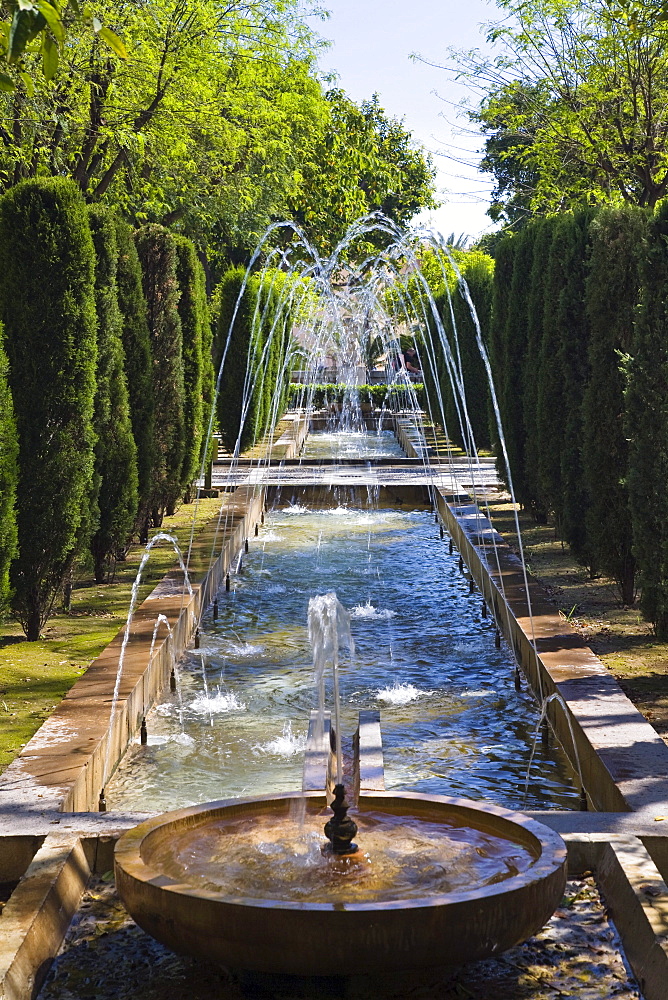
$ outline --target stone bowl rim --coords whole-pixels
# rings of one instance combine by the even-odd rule
[[[566,864],[567,848],[559,833],[524,814],[493,804],[460,798],[405,791],[360,792],[359,801],[370,804],[376,800],[381,811],[383,801],[397,800],[419,802],[458,809],[480,815],[482,822],[490,816],[516,826],[538,842],[540,854],[526,870],[501,882],[490,885],[481,885],[473,889],[405,899],[343,903],[346,912],[435,908],[492,896],[508,894],[545,879]],[[141,855],[143,841],[154,831],[187,818],[217,813],[230,807],[250,807],[254,804],[283,804],[292,800],[319,800],[325,805],[325,795],[321,792],[289,792],[246,798],[223,799],[182,808],[152,817],[122,834],[115,847],[115,865],[121,868],[126,877],[181,896],[241,907],[328,912],[341,912],[341,903],[321,903],[230,895],[222,892],[197,888],[191,884],[174,879],[153,867]]]

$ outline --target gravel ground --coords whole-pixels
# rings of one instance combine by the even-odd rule
[[[536,936],[497,959],[476,963],[457,970],[431,971],[423,976],[354,977],[338,979],[300,979],[287,977],[227,974],[171,953],[140,930],[127,914],[115,893],[114,883],[103,878],[91,882],[62,949],[39,996],[39,1000],[177,1000],[283,1000],[338,997],[359,1000],[414,998],[421,1000],[555,1000],[569,996],[585,1000],[643,1000],[620,956],[617,934],[610,922],[592,879],[568,883],[565,899],[546,927]]]

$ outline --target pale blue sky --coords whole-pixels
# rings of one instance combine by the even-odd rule
[[[320,59],[321,69],[337,71],[340,86],[357,102],[378,92],[383,106],[390,115],[404,118],[406,126],[420,142],[435,153],[439,188],[444,190],[444,207],[431,214],[431,223],[446,236],[452,232],[475,236],[494,227],[485,213],[491,182],[472,167],[456,161],[476,162],[475,151],[481,147],[481,138],[458,133],[471,127],[463,118],[457,119],[456,105],[466,94],[465,88],[455,83],[445,71],[410,60],[413,51],[434,62],[445,62],[448,45],[465,48],[484,47],[484,36],[479,29],[480,25],[500,18],[497,6],[484,0],[324,0],[323,4],[331,13],[330,19],[318,25],[317,32],[334,43]]]

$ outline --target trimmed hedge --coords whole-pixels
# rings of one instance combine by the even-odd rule
[[[3,346],[3,332],[0,324],[0,615],[7,606],[10,592],[9,581],[9,568],[17,550],[17,532],[15,502],[18,473],[18,445],[12,398],[8,382],[8,362]]]
[[[64,178],[25,180],[0,198],[0,318],[3,322],[19,444],[18,527],[19,552],[9,572],[13,589],[12,608],[30,640],[36,640],[77,550],[86,545],[94,460],[93,408],[95,391],[96,323],[94,280],[95,255],[85,203],[77,184]]]
[[[310,384],[292,383],[289,388],[288,406],[293,407],[307,402],[318,410],[329,405],[341,405],[346,397],[350,395],[350,387],[342,383],[328,383]],[[398,400],[404,405],[407,389],[406,385],[373,384],[375,385],[361,385],[356,387],[361,405],[372,405],[376,408],[392,408],[392,402]],[[407,390],[415,394],[418,408],[425,409],[427,403],[424,383],[411,383]]]
[[[135,522],[138,506],[137,450],[132,432],[121,335],[123,319],[119,306],[117,283],[118,257],[117,230],[113,214],[103,206],[93,206],[88,210],[96,255],[95,291],[97,314],[97,340],[98,352],[94,423],[96,433],[94,499],[97,510],[96,524],[90,543],[96,582],[103,582],[119,554],[124,551]],[[91,503],[91,520],[96,516]]]
[[[152,357],[152,375],[154,410],[154,464],[150,504],[152,524],[158,528],[165,513],[172,512],[182,493],[182,475],[185,450],[184,387],[181,322],[178,310],[180,292],[177,275],[177,254],[176,241],[170,232],[162,226],[151,224],[143,227],[135,233],[135,241],[142,270],[142,283],[147,306],[147,315]]]

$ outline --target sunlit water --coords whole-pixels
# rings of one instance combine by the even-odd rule
[[[388,430],[378,432],[317,432],[309,434],[301,455],[303,460],[334,459],[358,459],[363,460],[390,457],[406,457],[392,432]]]
[[[350,613],[357,658],[353,664],[343,652],[340,667],[344,732],[353,733],[360,708],[380,708],[386,771],[386,787],[491,800],[512,808],[577,807],[577,798],[558,750],[537,745],[525,798],[525,782],[537,719],[536,704],[526,691],[514,691],[514,662],[506,646],[495,650],[492,620],[482,617],[481,601],[458,570],[458,554],[450,555],[430,512],[339,508],[312,510],[296,504],[271,513],[243,563],[242,573],[232,578],[233,591],[219,594],[219,620],[205,619],[201,650],[185,655],[180,672],[181,695],[170,695],[148,717],[149,745],[132,747],[106,790],[110,807],[158,811],[215,799],[300,789],[308,714],[316,703],[307,633],[308,598],[334,590]],[[201,652],[205,662],[208,696],[204,696]]]
[[[412,817],[367,811],[357,817],[359,850],[353,857],[336,857],[323,853],[322,817],[312,816],[301,822],[264,815],[210,821],[195,828],[177,829],[158,846],[150,848],[150,865],[179,882],[232,897],[252,897],[316,903],[375,902],[415,898],[494,885],[527,870],[537,858],[523,845],[479,829]]]

